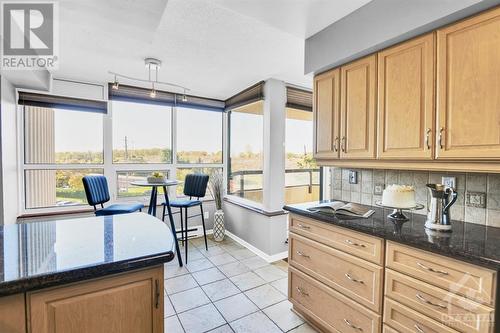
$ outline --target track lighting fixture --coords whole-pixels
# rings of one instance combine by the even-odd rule
[[[117,77],[115,74],[114,82],[112,86],[112,89],[117,90],[118,90],[119,86],[119,83],[117,79]]]
[[[184,91],[182,99],[183,102],[187,102],[186,89],[184,89]]]
[[[156,93],[154,82],[152,84],[152,89],[150,93],[150,97],[152,98],[156,98],[157,92]]]

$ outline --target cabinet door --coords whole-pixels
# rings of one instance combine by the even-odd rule
[[[372,55],[349,64],[341,68],[341,158],[350,159],[370,159],[375,158],[376,106],[375,107],[376,93],[376,56]]]
[[[437,31],[437,82],[438,86],[437,99],[438,114],[437,129],[437,159],[500,159],[500,7]]]
[[[384,159],[432,159],[433,145],[432,137],[434,128],[434,33],[417,38],[378,53],[378,157]]]
[[[124,333],[128,332],[163,333],[163,266],[157,268],[138,272],[128,273],[118,276],[41,291],[28,294],[30,332],[35,333]]]
[[[24,294],[16,294],[16,295],[0,297],[0,333],[26,333],[26,322],[25,299]]]
[[[335,69],[314,78],[314,116],[315,132],[314,136],[315,140],[315,157],[319,159],[324,158],[338,158],[339,154],[338,152],[340,143],[339,132],[340,74],[340,69]]]

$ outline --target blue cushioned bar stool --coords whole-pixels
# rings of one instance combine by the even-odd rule
[[[180,212],[181,226],[181,239],[185,248],[185,262],[187,262],[188,250],[188,232],[197,229],[188,229],[188,208],[198,206],[200,206],[202,224],[206,249],[208,250],[206,231],[204,218],[203,205],[200,198],[205,197],[209,176],[204,174],[188,174],[185,179],[183,194],[190,199],[172,200],[170,202],[170,206],[179,208]],[[165,210],[166,210],[167,203],[163,203],[163,212],[162,217],[165,218],[166,214]],[[195,217],[199,215],[195,215],[190,217]]]
[[[144,208],[144,204],[113,204],[104,208],[104,203],[108,202],[110,199],[109,191],[106,177],[101,175],[90,175],[83,177],[82,180],[89,205],[93,206],[96,217],[97,216],[113,215],[130,213],[140,211]],[[100,205],[100,210],[96,207]]]

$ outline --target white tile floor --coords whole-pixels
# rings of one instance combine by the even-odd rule
[[[219,243],[209,240],[209,251],[205,250],[203,238],[192,239],[189,244],[188,263],[185,267],[179,268],[176,259],[165,265],[165,332],[172,333],[184,332],[189,333],[202,333],[206,332],[219,333],[239,332],[252,333],[271,333],[276,332],[311,333],[316,331],[290,310],[292,305],[287,299],[287,264],[283,261],[270,264],[239,244],[226,237],[224,241]]]

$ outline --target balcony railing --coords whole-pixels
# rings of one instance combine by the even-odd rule
[[[319,200],[320,176],[320,170],[311,168],[309,169],[289,169],[285,170],[285,200],[287,204]],[[229,193],[234,195],[254,201],[261,202],[263,189],[262,180],[263,170],[243,170],[241,171],[232,172],[230,176]]]

